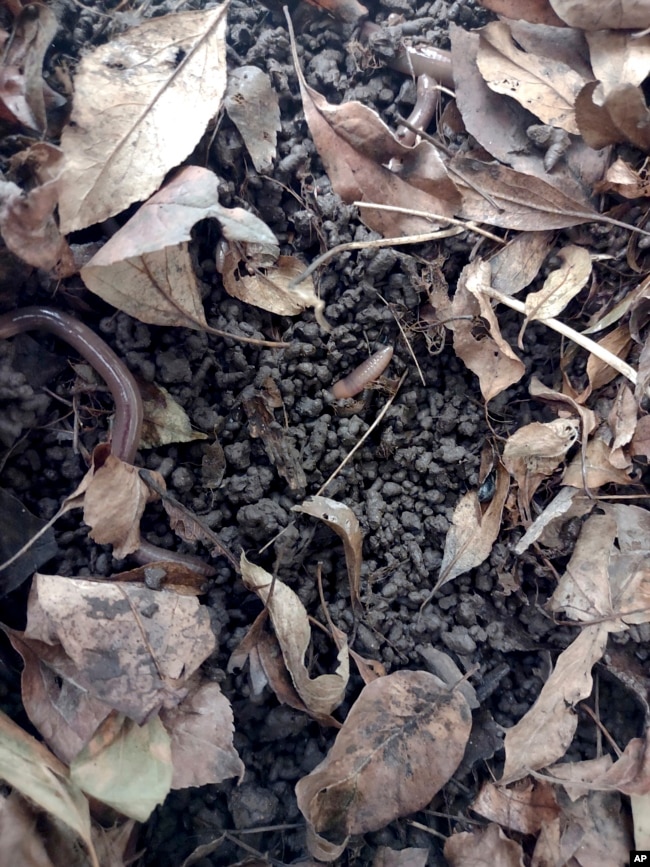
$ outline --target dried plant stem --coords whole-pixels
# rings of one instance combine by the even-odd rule
[[[288,283],[288,289],[293,289],[309,276],[318,268],[340,253],[367,248],[378,248],[396,246],[404,244],[413,244],[422,243],[432,240],[437,240],[461,234],[462,229],[453,228],[453,229],[438,230],[434,232],[396,238],[377,239],[366,241],[344,243],[330,249],[318,257],[300,274]]]
[[[504,239],[482,228],[472,221],[462,220],[448,216],[396,206],[376,203],[356,201],[352,204],[362,209],[367,208],[405,214],[412,216],[418,216],[423,218],[445,222],[458,227],[463,231],[468,231],[473,232],[501,244],[505,243]],[[397,239],[392,239],[393,244],[403,243],[404,239],[399,238]]]
[[[320,496],[323,492],[351,459],[372,432],[379,424],[392,404],[398,392],[406,377],[408,371],[405,371],[402,375],[393,394],[390,397],[384,406],[368,429],[330,476],[323,484],[316,493],[315,496]]]
[[[630,365],[614,354],[589,338],[554,318],[546,318],[538,320],[550,328],[561,334],[587,351],[591,353],[624,376],[636,386],[637,380],[637,373]],[[485,294],[526,316],[525,303],[506,295],[493,288],[485,288]]]

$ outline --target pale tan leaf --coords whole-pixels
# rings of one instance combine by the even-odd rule
[[[447,327],[453,332],[454,350],[464,364],[478,376],[482,394],[487,402],[521,379],[525,370],[524,365],[501,335],[498,321],[486,292],[490,285],[490,265],[479,259],[464,267],[459,279],[449,315],[444,318],[449,320]],[[486,320],[489,333],[476,334],[474,319],[480,316]]]
[[[548,0],[479,0],[482,6],[509,19],[521,19],[534,24],[544,24],[556,27],[565,25],[563,21],[554,13],[549,4]]]
[[[192,151],[212,117],[217,114],[226,86],[226,60],[225,39],[227,3],[207,10],[180,12],[146,21],[82,57],[75,79],[75,95],[71,123],[63,132],[62,145],[66,158],[60,196],[60,217],[63,231],[67,233],[106,219],[138,201],[146,199],[159,185],[169,170],[179,165]]]
[[[607,170],[603,181],[596,185],[595,192],[607,192],[612,191],[628,199],[650,197],[650,179],[644,169],[637,170],[631,165],[618,157]]]
[[[145,383],[141,388],[144,416],[140,448],[153,448],[177,442],[187,442],[208,439],[207,435],[199,431],[193,430],[190,419],[185,411],[171,395],[167,389],[154,383]]]
[[[37,811],[15,791],[0,796],[0,866],[9,867],[55,867],[47,852],[44,842],[42,824],[40,830],[37,825],[38,817]]]
[[[456,691],[451,691],[436,677],[425,672],[405,670],[380,678],[365,686],[353,707],[326,758],[309,775],[298,782],[296,792],[299,808],[317,835],[332,842],[342,844],[350,834],[361,834],[382,828],[392,820],[423,808],[448,781],[462,759],[471,726],[471,713],[462,695]],[[396,773],[396,768],[409,768],[409,774]]]
[[[240,262],[239,257],[229,252],[225,257],[222,275],[224,287],[228,294],[250,304],[280,315],[295,316],[312,306],[321,328],[325,322],[325,330],[330,330],[324,317],[325,302],[316,295],[311,277],[301,281],[297,286],[291,288],[290,283],[304,271],[304,264],[294,257],[288,256],[280,256],[275,265],[264,271],[257,269],[254,274],[240,273],[239,266]]]
[[[590,253],[584,248],[569,244],[557,253],[563,264],[558,268],[550,272],[541,290],[527,294],[525,301],[525,307],[527,320],[542,320],[557,316],[561,313],[572,298],[576,296],[587,283],[591,274],[592,267]]]
[[[257,172],[262,172],[271,168],[276,152],[277,134],[281,127],[278,95],[272,86],[270,76],[256,66],[242,66],[233,70],[229,73],[224,105],[229,116],[240,132]]]
[[[226,779],[236,776],[241,780],[244,774],[244,766],[233,744],[234,729],[232,707],[217,683],[205,682],[196,686],[179,706],[161,710],[160,719],[171,737],[171,760],[173,768],[171,787],[175,789],[219,783]]]
[[[586,485],[590,490],[594,490],[603,485],[610,483],[615,483],[625,485],[630,484],[631,478],[629,472],[614,465],[611,460],[611,449],[602,439],[596,437],[588,441],[585,453],[577,454],[566,469],[562,479],[563,484],[582,489]]]
[[[524,776],[530,771],[545,767],[563,756],[571,743],[579,720],[573,709],[576,704],[590,695],[593,683],[591,669],[604,653],[609,629],[608,624],[586,625],[573,643],[561,653],[551,674],[534,705],[516,725],[507,730],[505,738],[506,759],[501,783],[512,782]]]
[[[172,770],[170,738],[157,715],[137,724],[120,714],[115,714],[107,719],[89,742],[73,761],[70,769],[71,779],[88,795],[111,807],[121,814],[142,822],[146,821],[156,806],[162,803],[169,792],[172,778]]]
[[[627,84],[621,85],[606,96],[602,92],[601,85],[597,82],[588,82],[576,97],[575,112],[580,134],[588,145],[595,150],[620,142],[628,142],[646,153],[650,152],[650,114],[641,88]]]
[[[385,846],[379,846],[372,861],[372,867],[426,867],[430,850],[421,848],[407,848],[399,850],[395,850]]]
[[[102,248],[81,271],[82,278],[89,289],[114,306],[145,322],[161,325],[174,325],[198,329],[207,329],[199,288],[188,249],[192,228],[200,219],[213,218],[218,220],[224,237],[231,241],[268,244],[277,250],[277,241],[268,227],[254,215],[240,208],[228,209],[219,204],[219,179],[212,172],[197,166],[187,166],[140,208],[136,213]]]
[[[561,459],[577,440],[579,429],[579,423],[574,419],[557,419],[546,423],[534,422],[518,429],[507,440],[504,446],[503,455],[504,464],[510,469],[511,463],[518,459],[533,461],[537,459],[554,458]]]
[[[556,819],[561,813],[553,787],[546,781],[535,781],[527,777],[508,788],[488,782],[483,785],[477,797],[472,801],[471,810],[506,829],[523,834],[538,834],[542,826]]]
[[[491,88],[516,100],[525,108],[537,116],[542,122],[574,134],[578,133],[573,110],[575,97],[585,83],[583,77],[571,67],[556,61],[521,50],[515,43],[506,22],[490,22],[481,32],[477,60],[480,71]]]
[[[524,867],[523,852],[520,844],[507,838],[499,826],[493,823],[484,828],[476,829],[471,832],[456,833],[447,838],[444,847],[444,856],[450,867],[481,867],[491,865],[502,867]]]
[[[626,360],[632,341],[627,323],[614,329],[598,341],[598,345],[611,352],[621,359]],[[587,362],[587,374],[592,391],[606,385],[618,376],[618,372],[602,360],[598,355],[590,353]],[[629,388],[627,390],[633,401],[633,396]],[[636,411],[634,417],[636,422]]]
[[[568,25],[586,30],[623,29],[641,30],[647,27],[650,13],[648,0],[604,0],[594,3],[589,0],[549,0],[551,6],[558,16]]]
[[[641,37],[612,30],[600,30],[585,33],[589,49],[590,61],[593,71],[593,77],[599,81],[606,96],[617,89],[622,83],[639,87],[650,73],[650,35]]]
[[[490,259],[491,276],[489,282],[492,287],[507,295],[515,295],[534,280],[549,252],[552,233],[544,231],[537,232],[523,232],[517,235]]]
[[[362,609],[360,597],[360,578],[362,562],[362,555],[363,535],[357,518],[353,511],[346,505],[330,498],[319,496],[313,496],[295,506],[291,510],[310,515],[321,520],[340,537],[343,543],[349,582],[352,606],[358,610]]]
[[[541,544],[551,548],[559,547],[560,543],[558,535],[562,526],[572,517],[581,517],[591,511],[594,505],[594,501],[587,498],[579,497],[579,493],[576,489],[569,487],[562,487],[557,495],[534,521],[513,549],[516,554],[520,556],[530,545],[539,540]]]
[[[141,723],[160,706],[178,704],[187,693],[186,682],[213,650],[215,643],[208,612],[195,597],[179,595],[166,590],[156,591],[133,584],[114,584],[104,581],[37,574],[34,578],[28,604],[27,625],[22,637],[61,647],[63,653],[56,657],[48,657],[48,664],[89,694]]]
[[[337,657],[338,665],[336,674],[326,674],[311,678],[305,664],[305,655],[309,645],[311,633],[306,611],[298,596],[287,585],[247,559],[242,552],[241,563],[242,579],[249,590],[255,591],[267,607],[286,665],[298,694],[310,712],[320,716],[328,716],[342,701],[349,676],[349,660],[346,641],[341,641]]]
[[[438,580],[435,589],[482,563],[490,554],[500,528],[502,513],[509,486],[508,474],[500,465],[497,471],[496,493],[483,513],[476,491],[471,491],[464,495],[455,508],[451,527],[446,536],[443,557]]]

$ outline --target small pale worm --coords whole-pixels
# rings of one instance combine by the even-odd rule
[[[424,132],[434,116],[440,102],[440,94],[437,81],[428,74],[421,74],[417,80],[417,94],[415,106],[407,119],[410,126]],[[411,128],[399,125],[396,134],[401,143],[407,146],[414,146],[417,136]]]
[[[390,362],[394,351],[392,346],[384,346],[354,369],[344,378],[336,382],[331,389],[335,398],[341,399],[354,397],[382,374]]]

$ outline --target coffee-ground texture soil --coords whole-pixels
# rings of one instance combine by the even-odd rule
[[[530,421],[550,419],[520,384],[490,403],[488,424],[477,381],[438,336],[415,327],[428,288],[443,280],[451,287],[477,247],[477,236],[463,235],[434,244],[346,253],[328,263],[317,279],[331,333],[324,333],[310,312],[290,320],[275,317],[225,294],[213,259],[219,228],[206,222],[195,233],[194,248],[209,324],[229,332],[288,341],[287,349],[262,348],[191,331],[150,327],[106,308],[74,279],[62,288],[17,271],[19,304],[53,303],[79,314],[104,336],[139,378],[164,385],[185,409],[196,428],[218,438],[226,455],[223,482],[215,489],[201,468],[207,444],[199,442],[139,452],[138,463],[162,473],[172,494],[206,521],[234,553],[242,551],[293,587],[311,615],[323,620],[315,576],[320,563],[331,620],[354,639],[353,649],[387,668],[435,670],[432,648],[449,654],[474,685],[479,703],[468,748],[460,768],[427,810],[410,817],[431,833],[405,819],[351,842],[340,863],[370,864],[379,845],[427,847],[430,865],[443,864],[442,843],[453,830],[468,829],[467,808],[485,780],[500,776],[502,736],[532,705],[558,654],[578,632],[555,623],[542,606],[554,587],[548,566],[532,556],[515,559],[510,551],[523,529],[505,525],[486,563],[445,586],[430,600],[454,506],[465,492],[478,487],[481,449]],[[233,704],[236,745],[246,768],[244,781],[173,792],[142,829],[140,864],[177,867],[195,847],[229,831],[231,836],[199,865],[233,864],[257,849],[273,863],[291,863],[308,855],[293,786],[323,759],[337,732],[280,703],[270,691],[252,695],[247,672],[227,673],[228,658],[262,608],[224,560],[214,560],[217,572],[207,596],[219,648],[205,666]],[[224,116],[190,161],[207,165],[221,177],[221,204],[250,208],[270,226],[285,252],[307,262],[339,243],[375,238],[331,189],[305,123],[282,10],[234,0],[229,13],[229,69],[249,63],[268,72],[280,97],[282,124],[275,167],[266,177],[255,173],[237,130]],[[24,366],[33,353],[63,400],[70,400],[69,350],[42,334],[0,343],[3,442],[13,446],[3,458],[2,483],[39,516],[49,518],[86,472],[85,461],[72,447],[69,408],[43,388],[43,376]],[[415,98],[413,82],[385,68],[362,69],[346,46],[351,34],[320,11],[302,7],[294,12],[306,80],[333,104],[355,99],[375,108],[391,126],[410,111]],[[354,509],[364,532],[362,583],[363,617],[353,617],[342,545],[329,529],[290,510],[322,485],[372,423],[406,370],[407,376],[384,420],[324,492]],[[398,12],[424,40],[445,47],[450,20],[470,28],[485,23],[489,14],[472,3],[394,1],[369,5],[371,21]],[[277,415],[287,455],[304,470],[305,484],[292,489],[269,461],[262,440],[252,436],[243,402],[272,380],[283,399]],[[129,563],[113,561],[110,549],[92,544],[74,512],[57,524],[58,552],[42,571],[74,576],[108,576]],[[54,48],[75,57],[116,30],[110,4],[91,7],[64,0],[53,5],[62,25]],[[395,345],[395,355],[382,381],[348,405],[332,398],[331,385],[382,345]],[[602,678],[600,712],[603,724],[621,744],[641,733],[642,713],[619,683]],[[522,355],[527,371],[553,383],[560,346],[552,332],[531,324]],[[607,228],[580,227],[562,233],[625,266],[626,234]],[[103,392],[77,397],[86,425],[80,442],[89,450],[105,436],[110,401]],[[19,660],[5,645],[3,699],[13,716],[31,731],[19,703]],[[147,539],[168,549],[180,548],[161,507],[147,511],[142,528]],[[568,757],[575,759],[595,756],[597,729],[585,714]],[[610,638],[643,664],[647,659],[647,625]],[[332,652],[317,631],[311,663],[313,673],[331,670]],[[22,626],[26,586],[10,596],[5,609],[12,625]],[[339,718],[343,719],[363,686],[353,673]],[[520,320],[503,318],[504,336],[515,346]],[[397,322],[403,327],[427,384],[422,383]],[[175,4],[151,3],[145,14],[167,14]],[[561,571],[573,544],[567,535],[565,558],[555,557],[554,567]],[[100,229],[79,240],[103,240]],[[14,302],[5,287],[5,309]]]

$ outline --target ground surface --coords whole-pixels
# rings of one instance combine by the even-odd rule
[[[261,349],[187,331],[148,327],[103,307],[73,280],[53,300],[64,309],[86,309],[86,321],[101,331],[137,375],[168,387],[200,431],[217,435],[227,458],[223,484],[213,491],[202,476],[202,442],[140,453],[141,463],[164,474],[171,493],[206,520],[233,551],[245,550],[296,590],[311,615],[320,616],[315,567],[320,562],[332,621],[355,637],[354,649],[389,669],[429,669],[431,647],[448,652],[463,671],[478,669],[471,677],[480,702],[468,753],[456,774],[428,810],[413,817],[428,833],[403,820],[355,842],[343,857],[345,864],[369,864],[379,844],[428,847],[430,865],[443,864],[440,836],[467,825],[460,818],[484,781],[500,771],[502,727],[510,727],[533,703],[557,654],[576,635],[574,630],[556,625],[539,603],[547,598],[552,574],[533,558],[516,561],[509,549],[522,529],[505,526],[487,562],[444,587],[423,609],[438,573],[452,510],[462,494],[478,485],[479,454],[486,443],[532,420],[547,418],[520,384],[491,403],[489,430],[477,382],[448,346],[438,346],[413,328],[428,287],[444,280],[452,289],[477,240],[467,235],[417,248],[342,254],[325,268],[317,281],[333,331],[325,335],[308,312],[291,320],[277,318],[225,296],[211,258],[217,229],[206,225],[196,231],[196,260],[205,288],[205,309],[212,326],[284,339],[289,350]],[[270,691],[252,696],[247,672],[226,674],[229,657],[261,607],[226,565],[216,560],[217,576],[208,595],[220,648],[208,665],[234,707],[237,748],[246,767],[245,781],[172,794],[142,832],[142,864],[175,867],[198,845],[228,830],[245,845],[285,864],[306,856],[304,825],[294,797],[294,784],[323,759],[335,733],[279,703]],[[229,23],[230,64],[254,64],[269,72],[280,95],[282,127],[276,168],[265,178],[253,172],[236,129],[223,117],[213,142],[198,157],[223,178],[223,205],[252,207],[278,237],[284,250],[310,259],[336,244],[369,237],[354,212],[332,193],[304,121],[282,11],[234,0]],[[4,458],[2,483],[37,514],[47,518],[84,473],[84,462],[52,428],[63,413],[60,403],[23,384],[10,408],[27,437]],[[334,103],[357,98],[375,107],[390,124],[412,107],[413,88],[402,75],[382,69],[361,71],[346,49],[347,34],[316,10],[303,10],[297,35],[308,80]],[[353,507],[365,533],[362,595],[365,615],[355,623],[351,610],[342,548],[329,530],[291,515],[291,507],[318,489],[376,417],[402,372],[408,375],[385,419],[325,493]],[[279,386],[286,418],[285,441],[298,452],[307,479],[304,489],[291,490],[270,464],[260,439],[252,439],[241,401],[269,377]],[[416,23],[431,41],[444,46],[450,19],[469,27],[485,22],[487,13],[467,3],[370,3],[374,21],[395,10]],[[91,546],[74,516],[62,520],[56,534],[60,552],[46,570],[65,575],[107,575],[116,569],[108,549]],[[395,345],[395,356],[384,381],[343,412],[332,398],[329,386],[383,343]],[[79,3],[55,3],[63,28],[59,47],[73,56],[102,37],[110,22]],[[637,733],[638,709],[617,684],[601,682],[602,722],[623,742]],[[559,343],[546,331],[530,326],[523,357],[528,369],[553,382]],[[51,302],[54,286],[30,276],[21,290],[20,303]],[[160,512],[145,527],[149,539],[171,549],[179,545]],[[229,841],[199,864],[230,864],[247,857],[244,847]],[[571,755],[592,756],[596,732],[585,716]],[[619,637],[642,662],[647,656],[640,629]],[[6,651],[8,705],[17,687],[16,658]],[[406,329],[427,385],[421,383],[395,319]],[[597,245],[620,261],[620,243],[615,234]],[[363,685],[353,674],[342,718]],[[314,671],[331,661],[316,637]],[[20,626],[21,592],[11,598],[13,622]],[[83,439],[90,448],[100,433],[102,419]],[[503,333],[514,343],[519,324],[514,317]],[[60,359],[66,356],[62,346],[38,337]],[[64,367],[57,389],[64,395],[71,379]],[[255,552],[289,526],[261,556]],[[508,591],[498,576],[512,576]]]

